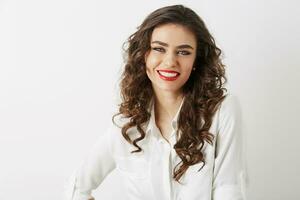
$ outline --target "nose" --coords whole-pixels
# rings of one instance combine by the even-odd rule
[[[164,66],[168,67],[172,67],[176,66],[177,62],[177,58],[176,55],[175,55],[172,53],[166,53],[164,59]]]

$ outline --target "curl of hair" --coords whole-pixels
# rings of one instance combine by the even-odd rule
[[[155,27],[170,23],[184,26],[195,34],[197,41],[197,46],[196,57],[194,63],[195,71],[192,72],[188,80],[183,87],[183,91],[185,99],[180,111],[178,120],[177,137],[177,142],[173,147],[181,160],[173,170],[173,177],[177,182],[190,166],[202,162],[201,170],[205,164],[205,159],[202,151],[205,141],[212,146],[214,138],[213,134],[209,132],[212,122],[213,117],[218,108],[225,97],[225,90],[224,85],[227,81],[225,74],[225,66],[221,61],[222,50],[216,46],[214,38],[209,32],[203,20],[192,10],[182,5],[173,5],[157,9],[148,15],[141,25],[137,27],[137,31],[131,35],[123,45],[126,57],[125,58],[125,67],[121,77],[120,88],[121,97],[122,101],[119,105],[119,112],[113,116],[112,121],[118,115],[131,119],[122,127],[121,132],[126,141],[138,148],[130,153],[140,152],[142,149],[137,143],[145,138],[146,133],[141,126],[150,119],[150,114],[147,109],[150,105],[150,101],[153,95],[153,91],[151,83],[146,73],[145,56],[146,52],[150,49],[151,36]],[[136,127],[140,135],[138,138],[131,139],[127,132],[130,127]],[[129,47],[124,47],[126,43]]]

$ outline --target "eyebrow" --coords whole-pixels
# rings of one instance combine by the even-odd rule
[[[195,49],[193,47],[187,44],[185,44],[177,46],[177,48],[181,48],[180,49],[184,48]],[[150,43],[156,43],[166,47],[170,46],[168,44],[160,41],[154,41]]]

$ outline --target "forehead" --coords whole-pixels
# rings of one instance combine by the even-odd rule
[[[196,46],[196,38],[193,32],[192,32],[184,26],[176,24],[167,24],[156,27],[153,31],[151,37],[151,41],[159,40],[160,41],[167,43],[172,46],[175,46],[183,44],[188,44],[194,47]]]

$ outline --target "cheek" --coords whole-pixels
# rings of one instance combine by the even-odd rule
[[[160,58],[158,56],[154,56],[150,53],[146,60],[146,65],[148,69],[152,69],[158,66],[160,62]]]
[[[153,70],[155,66],[155,62],[149,57],[148,57],[145,64],[146,64],[146,72],[149,78],[154,75],[151,74],[153,74]]]
[[[193,73],[192,69],[193,67],[193,63],[185,63],[184,68],[181,72],[181,74],[186,78],[184,79],[188,79],[191,74],[192,73]]]
[[[191,75],[191,71],[189,70],[185,70],[182,74],[185,80],[186,79],[187,80],[190,76]]]
[[[152,68],[147,61],[146,66],[146,72],[149,78],[150,75],[151,77]]]
[[[188,61],[183,63],[182,62],[182,66],[184,66],[183,71],[185,73],[191,73],[193,67],[193,63],[191,60],[190,62]]]

